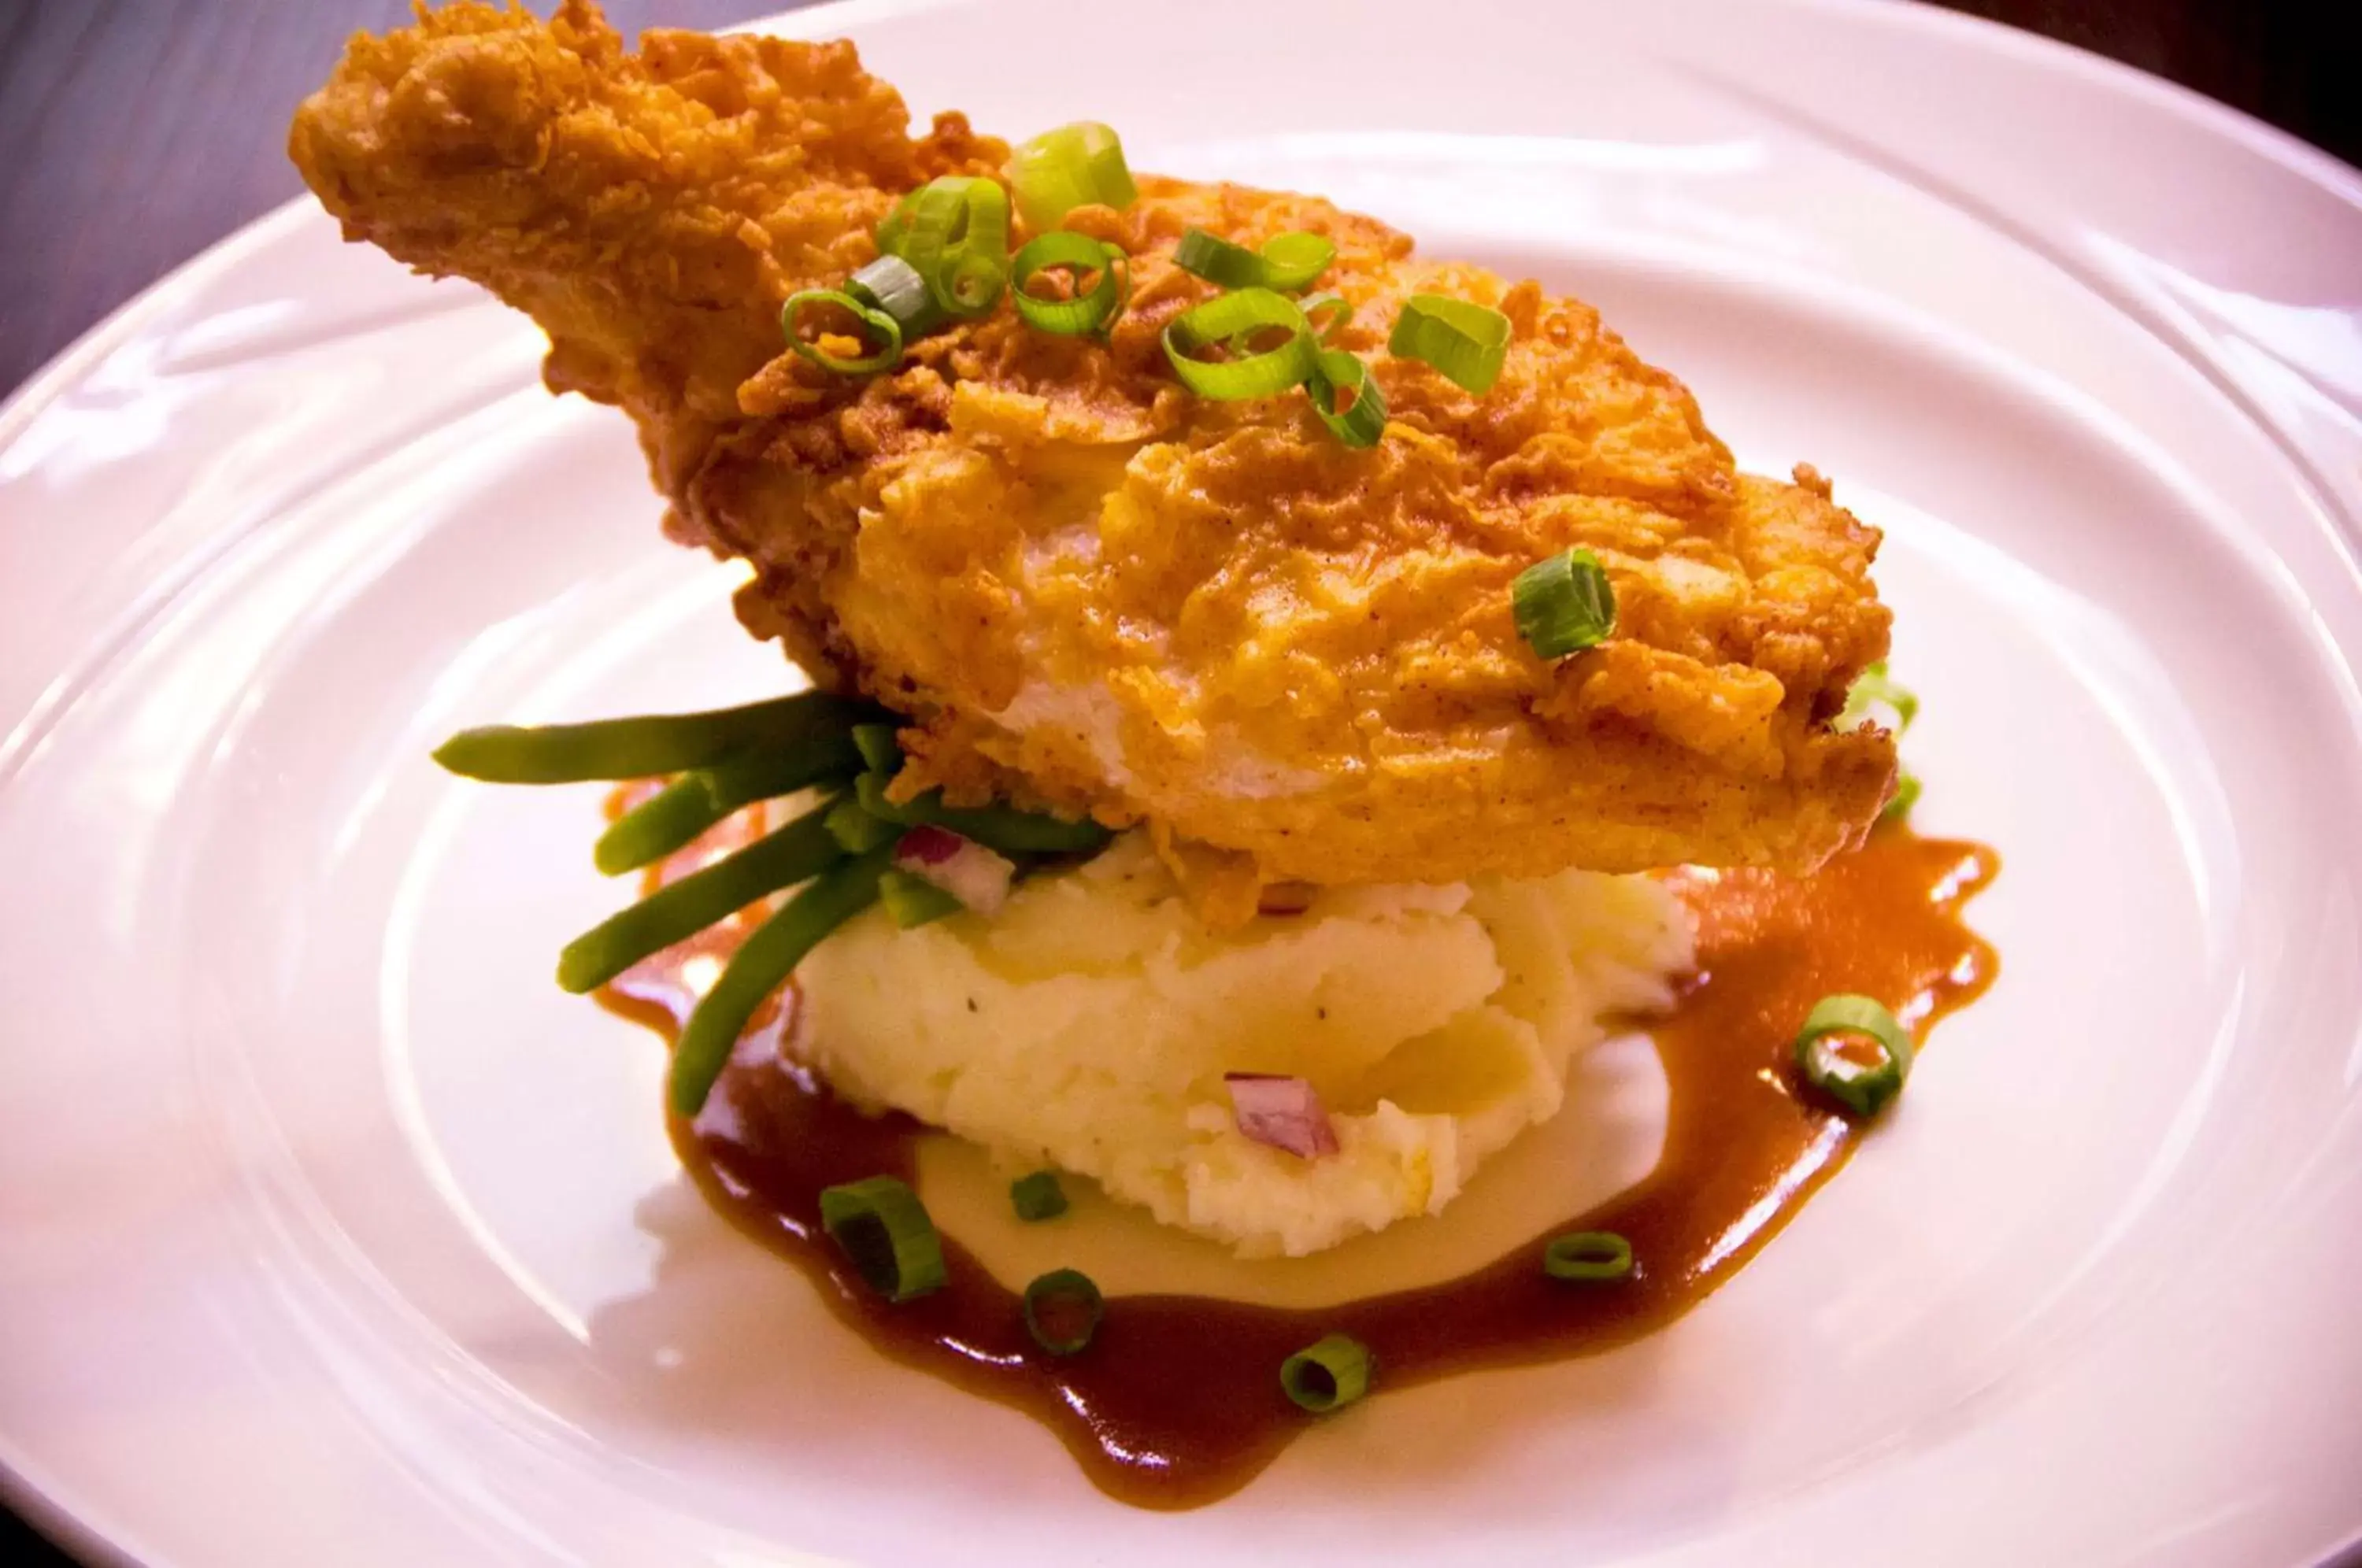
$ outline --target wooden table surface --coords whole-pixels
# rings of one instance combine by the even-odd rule
[[[292,105],[326,73],[346,34],[405,20],[409,0],[0,0],[0,394],[16,386],[125,299],[196,251],[301,190],[281,149]],[[2025,27],[2162,74],[2291,130],[2350,161],[2362,161],[2362,6],[2352,0],[1946,0],[1954,8]],[[627,32],[656,24],[710,28],[785,6],[789,0],[606,0],[609,16]],[[0,1513],[0,1561],[63,1563]]]

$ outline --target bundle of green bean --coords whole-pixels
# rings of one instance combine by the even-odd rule
[[[755,1011],[822,938],[876,901],[903,831],[916,825],[940,826],[1026,866],[1046,856],[1093,853],[1109,838],[1105,828],[999,806],[951,808],[933,791],[909,801],[889,801],[886,787],[901,764],[893,716],[866,702],[811,691],[734,709],[544,727],[493,726],[461,732],[436,751],[436,761],[458,775],[494,783],[543,784],[676,777],[659,792],[619,818],[596,844],[594,862],[611,876],[656,863],[744,807],[819,787],[828,791],[816,807],[756,842],[652,893],[568,944],[559,959],[558,981],[569,992],[591,991],[647,957],[783,889],[802,886],[739,947],[684,1026],[671,1063],[668,1098],[678,1115],[698,1112]]]

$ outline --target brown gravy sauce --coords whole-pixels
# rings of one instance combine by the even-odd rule
[[[1302,1312],[1188,1296],[1115,1297],[1090,1349],[1065,1361],[1036,1349],[1022,1326],[1020,1299],[946,1236],[947,1286],[899,1308],[872,1296],[818,1226],[821,1188],[882,1173],[913,1176],[915,1121],[862,1117],[770,1049],[784,1021],[781,1003],[768,1007],[696,1123],[673,1122],[672,1138],[688,1172],[723,1216],[812,1277],[839,1316],[890,1357],[1026,1412],[1057,1433],[1096,1485],[1126,1503],[1164,1509],[1201,1506],[1242,1487],[1312,1421],[1281,1394],[1275,1371],[1285,1357],[1330,1331],[1348,1332],[1373,1349],[1378,1392],[1474,1368],[1595,1354],[1666,1327],[1731,1278],[1843,1163],[1859,1139],[1848,1121],[1803,1098],[1789,1064],[1792,1035],[1815,1000],[1833,991],[1862,992],[1884,999],[1922,1040],[1932,1021],[1976,999],[1996,972],[1994,952],[1961,922],[1961,905],[1996,875],[1998,858],[1985,846],[1886,829],[1807,880],[1753,871],[1676,872],[1668,879],[1697,917],[1699,974],[1676,1011],[1653,1029],[1672,1089],[1662,1158],[1641,1183],[1554,1229],[1609,1229],[1630,1240],[1637,1267],[1617,1285],[1569,1286],[1543,1276],[1535,1242],[1449,1284]],[[673,1038],[695,998],[683,968],[725,956],[752,922],[744,916],[635,968],[601,994],[609,1008]],[[708,856],[761,830],[759,820],[727,824],[691,855]]]

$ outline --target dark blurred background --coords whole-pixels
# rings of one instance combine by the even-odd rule
[[[0,0],[0,395],[5,395],[109,311],[199,249],[300,192],[282,151],[292,105],[326,74],[348,32],[398,25],[410,15],[409,0]],[[2290,130],[2351,162],[2362,162],[2362,4],[2355,0],[1944,0],[1948,7],[2028,28],[2167,77]],[[712,28],[793,6],[790,0],[605,0],[609,17],[626,32],[655,25]],[[0,1563],[64,1563],[0,1508]]]

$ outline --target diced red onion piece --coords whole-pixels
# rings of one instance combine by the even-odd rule
[[[968,910],[988,916],[997,913],[1007,900],[1015,871],[1015,863],[985,846],[941,826],[923,824],[910,828],[897,844],[894,857],[896,867],[949,893]]]
[[[1308,1159],[1339,1152],[1340,1146],[1330,1122],[1311,1084],[1302,1077],[1245,1073],[1225,1074],[1225,1083],[1232,1101],[1234,1122],[1242,1135],[1252,1141]]]
[[[896,859],[907,868],[913,863],[940,864],[952,859],[971,843],[960,834],[939,825],[921,824],[908,829],[897,845]]]

